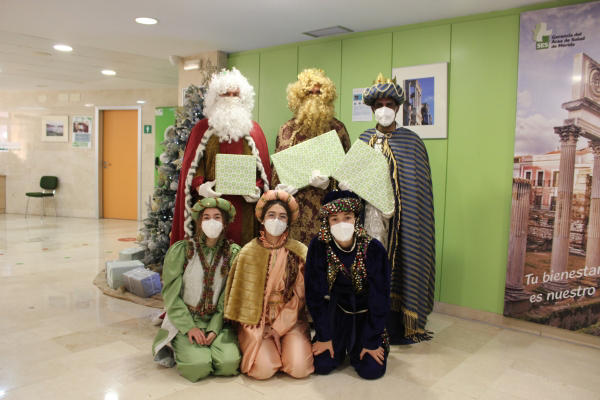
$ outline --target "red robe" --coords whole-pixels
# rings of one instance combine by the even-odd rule
[[[196,124],[192,130],[186,147],[180,175],[175,205],[173,221],[170,240],[171,245],[184,238],[185,234],[184,230],[185,216],[185,187],[187,174],[196,154],[197,148],[208,128],[208,119],[204,118]],[[222,197],[231,202],[236,209],[237,213],[235,218],[229,225],[227,237],[236,243],[241,245],[242,219],[241,207],[245,200],[242,196],[230,195]],[[271,171],[270,167],[268,146],[263,132],[258,124],[253,121],[253,128],[250,134],[259,152],[263,167],[269,180],[271,179]],[[219,144],[219,153],[224,154],[243,154],[245,139],[242,138],[236,142],[229,143],[224,141]],[[198,187],[206,181],[203,176],[196,176],[192,182],[191,193],[195,193]],[[256,185],[263,190],[264,186],[262,179],[258,179]]]

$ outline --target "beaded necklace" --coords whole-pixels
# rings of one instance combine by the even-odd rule
[[[353,242],[352,247],[348,250],[345,249],[341,247],[339,243],[335,240],[333,240],[333,241],[338,249],[343,252],[345,253],[349,253],[353,252],[356,246],[357,240],[356,242],[356,238]]]

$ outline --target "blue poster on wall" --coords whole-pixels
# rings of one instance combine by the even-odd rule
[[[521,14],[520,31],[518,97],[513,176],[513,189],[504,314],[511,317],[600,336],[600,235],[600,29],[600,2],[589,3],[529,12]]]

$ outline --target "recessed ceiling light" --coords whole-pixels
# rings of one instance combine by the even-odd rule
[[[52,55],[50,53],[42,52],[32,52],[31,54],[35,56],[45,57],[50,56]]]
[[[335,26],[335,27],[320,29],[302,33],[304,34],[313,37],[322,37],[335,35],[353,32],[353,30],[340,26]]]
[[[61,51],[66,51],[64,52],[72,51],[73,49],[73,48],[67,45],[56,45],[55,44],[54,49]]]
[[[105,394],[104,400],[119,400],[119,398],[117,394],[113,392],[109,392]]]
[[[138,23],[146,25],[152,25],[157,24],[158,21],[155,19],[154,18],[140,17],[141,18],[137,18],[134,20]]]
[[[102,74],[107,75],[116,75],[116,72],[112,70],[104,70],[103,69]]]
[[[139,104],[143,104],[146,102],[143,100],[138,100],[137,103]]]
[[[84,105],[87,107],[91,107],[95,105],[93,103],[89,103]]]

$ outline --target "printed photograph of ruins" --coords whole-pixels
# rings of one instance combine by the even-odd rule
[[[570,12],[567,7],[553,13],[532,12],[522,14],[519,62],[519,81],[511,214],[504,311],[505,316],[600,336],[600,68],[599,33],[591,29],[585,30],[590,15],[600,18],[600,7],[594,3],[578,14],[560,14]],[[570,48],[552,48],[537,50],[532,37],[532,27],[544,22],[548,29],[546,36],[570,34],[585,38]]]

